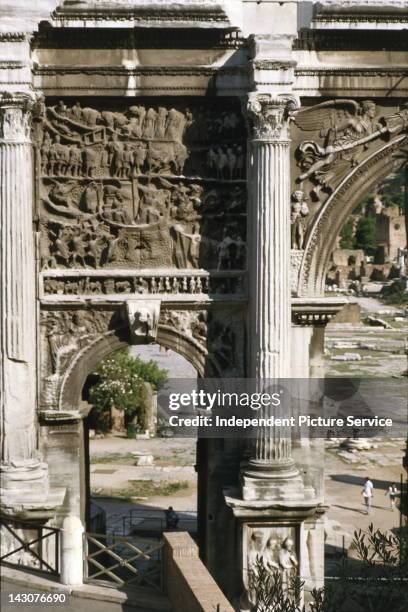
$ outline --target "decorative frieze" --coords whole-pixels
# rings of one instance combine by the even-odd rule
[[[207,274],[195,275],[188,274],[176,275],[172,270],[168,274],[130,275],[111,276],[105,275],[80,276],[58,275],[48,276],[43,272],[43,296],[105,296],[133,294],[154,295],[229,295],[244,296],[244,274],[229,275],[225,274],[211,275]]]

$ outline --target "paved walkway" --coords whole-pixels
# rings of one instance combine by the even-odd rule
[[[18,594],[36,594],[53,595],[48,592],[34,587],[23,587],[8,580],[2,579],[1,584],[1,606],[2,612],[22,612],[38,610],[42,612],[50,611],[73,612],[152,612],[151,608],[143,608],[130,606],[123,603],[119,603],[97,599],[82,598],[77,596],[66,594],[66,603],[61,604],[57,603],[41,603],[33,604],[10,602],[11,596],[15,597]]]

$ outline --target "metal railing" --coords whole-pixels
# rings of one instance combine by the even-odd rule
[[[56,528],[3,518],[0,521],[2,544],[2,549],[7,551],[0,558],[2,564],[21,567],[44,572],[54,575],[59,575],[60,571],[60,530]]]
[[[84,559],[85,565],[84,572],[85,582],[99,583],[103,582],[105,586],[122,586],[126,585],[149,588],[158,591],[162,591],[162,554],[163,542],[146,539],[119,536],[111,534],[105,536],[100,534],[84,533]]]
[[[137,532],[142,538],[144,534],[149,537],[156,537],[160,538],[163,532],[168,530],[165,515],[163,509],[150,509],[147,511],[144,509],[131,508],[127,515],[121,517],[111,529],[111,533],[117,534],[123,536]],[[197,532],[197,511],[178,511],[179,520],[177,528],[178,531],[186,531],[193,534]]]

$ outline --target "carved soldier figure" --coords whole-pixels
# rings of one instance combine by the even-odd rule
[[[92,262],[96,269],[98,264],[99,264],[103,248],[104,248],[104,243],[102,238],[96,234],[90,234],[87,244],[87,256]]]
[[[143,136],[148,139],[153,139],[155,134],[155,127],[157,115],[156,111],[152,108],[149,108],[144,119],[144,125]]]
[[[235,269],[245,269],[246,259],[246,255],[247,249],[246,244],[239,233],[235,237]]]
[[[206,163],[207,167],[210,171],[210,174],[215,173],[217,165],[217,155],[213,148],[210,148],[207,153],[207,158]]]
[[[109,153],[106,147],[103,147],[101,151],[100,164],[101,169],[104,176],[109,176],[110,174],[110,170]]]
[[[116,141],[114,147],[112,160],[113,176],[120,178],[124,177],[125,170],[124,165],[124,150],[123,145],[120,141]]]
[[[85,167],[85,172],[88,177],[94,177],[95,171],[100,165],[101,154],[99,150],[88,147],[84,149]]]
[[[170,293],[171,291],[171,285],[169,277],[165,277],[165,291],[166,293]]]
[[[228,169],[229,177],[232,180],[234,177],[234,175],[236,167],[237,158],[232,149],[232,148],[228,147],[226,151],[227,165]]]
[[[144,119],[146,115],[146,109],[142,106],[131,106],[129,109],[129,113],[131,117],[129,124],[129,130],[132,136],[138,138],[142,137],[143,131]]]
[[[308,206],[305,200],[303,191],[297,190],[292,193],[291,200],[292,200],[291,209],[291,248],[294,249],[301,250],[304,245],[305,228],[304,223],[304,218],[308,216],[309,212]]]
[[[180,285],[179,281],[176,276],[173,280],[172,287],[172,291],[174,294],[178,294],[179,293],[179,289]]]
[[[196,292],[196,282],[194,277],[191,277],[189,280],[189,292],[193,294],[194,293]]]
[[[225,170],[227,166],[228,162],[228,158],[226,154],[220,146],[217,148],[216,155],[216,168],[217,178],[221,179],[224,178]]]
[[[86,244],[83,236],[82,235],[81,228],[77,228],[74,234],[71,239],[71,245],[72,249],[71,258],[71,265],[73,266],[76,264],[85,266],[86,248]]]
[[[245,160],[242,148],[243,147],[239,146],[237,147],[236,148],[236,155],[235,174],[236,178],[243,178],[244,172],[244,166]]]
[[[69,156],[68,160],[67,173],[75,177],[80,175],[82,164],[82,152],[80,148],[76,145],[72,145],[69,149]]]
[[[60,143],[60,137],[57,133],[54,138],[54,142],[50,145],[49,160],[49,171],[51,175],[61,175],[65,173],[67,168],[68,160],[68,147]]]
[[[183,133],[186,126],[186,117],[174,108],[173,108],[169,110],[167,120],[167,126],[165,135],[166,139],[179,142],[182,142]]]
[[[130,177],[133,165],[134,158],[133,157],[133,152],[131,146],[127,142],[124,146],[123,157],[123,176],[128,177]]]
[[[165,137],[167,117],[168,113],[167,109],[163,107],[159,107],[158,110],[155,129],[155,137],[158,139],[162,139]]]
[[[45,132],[44,135],[43,140],[40,151],[41,157],[41,169],[43,174],[46,174],[48,170],[48,166],[49,160],[50,149],[52,142],[51,138],[48,132]]]
[[[136,174],[141,174],[146,159],[147,153],[146,145],[141,141],[140,141],[135,144],[134,149],[134,160],[135,170]]]
[[[231,269],[231,247],[234,242],[232,238],[230,237],[228,228],[224,228],[222,241],[219,244],[217,249],[218,255],[218,263],[217,270],[227,269]]]
[[[70,254],[69,244],[70,236],[69,230],[66,228],[62,229],[58,227],[55,233],[50,229],[50,234],[54,237],[54,241],[52,247],[52,254],[51,261],[55,263],[55,267],[57,267],[57,262],[59,258],[66,265],[68,265]]]
[[[70,112],[72,116],[73,116],[75,120],[80,121],[82,120],[82,109],[80,104],[79,101],[76,101],[74,105],[71,108]]]

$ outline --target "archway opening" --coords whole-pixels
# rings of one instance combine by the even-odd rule
[[[85,458],[84,475],[86,494],[85,520],[88,532],[111,536],[137,537],[149,540],[159,540],[165,529],[181,529],[195,535],[197,531],[197,506],[196,439],[171,437],[165,417],[157,401],[157,393],[178,378],[188,379],[195,386],[198,372],[181,354],[157,344],[121,348],[104,357],[87,377],[82,390],[82,410],[88,414],[84,419],[85,439]],[[173,507],[173,514],[167,511]]]
[[[341,312],[327,325],[325,332],[325,368],[327,377],[355,378],[354,410],[363,397],[365,409],[376,414],[381,410],[374,400],[375,391],[367,392],[367,388],[380,389],[387,399],[387,405],[383,407],[382,415],[399,419],[399,406],[405,406],[406,385],[402,382],[406,369],[406,340],[408,333],[407,248],[407,170],[403,166],[369,187],[356,204],[339,231],[326,274],[325,296],[340,294],[346,297],[348,302]],[[396,482],[399,490],[402,471],[400,448],[402,439],[394,438],[384,429],[368,439],[363,429],[356,428],[352,439],[341,439],[335,431],[326,443],[325,482],[325,494],[328,505],[326,533],[326,576],[334,575],[338,556],[350,557],[357,573],[360,569],[351,545],[354,531],[363,530],[371,523],[382,531],[395,529],[404,518],[404,512],[399,503],[390,509],[390,501],[386,496],[390,486]],[[365,476],[374,483],[375,497],[372,513],[364,508],[362,492]]]

